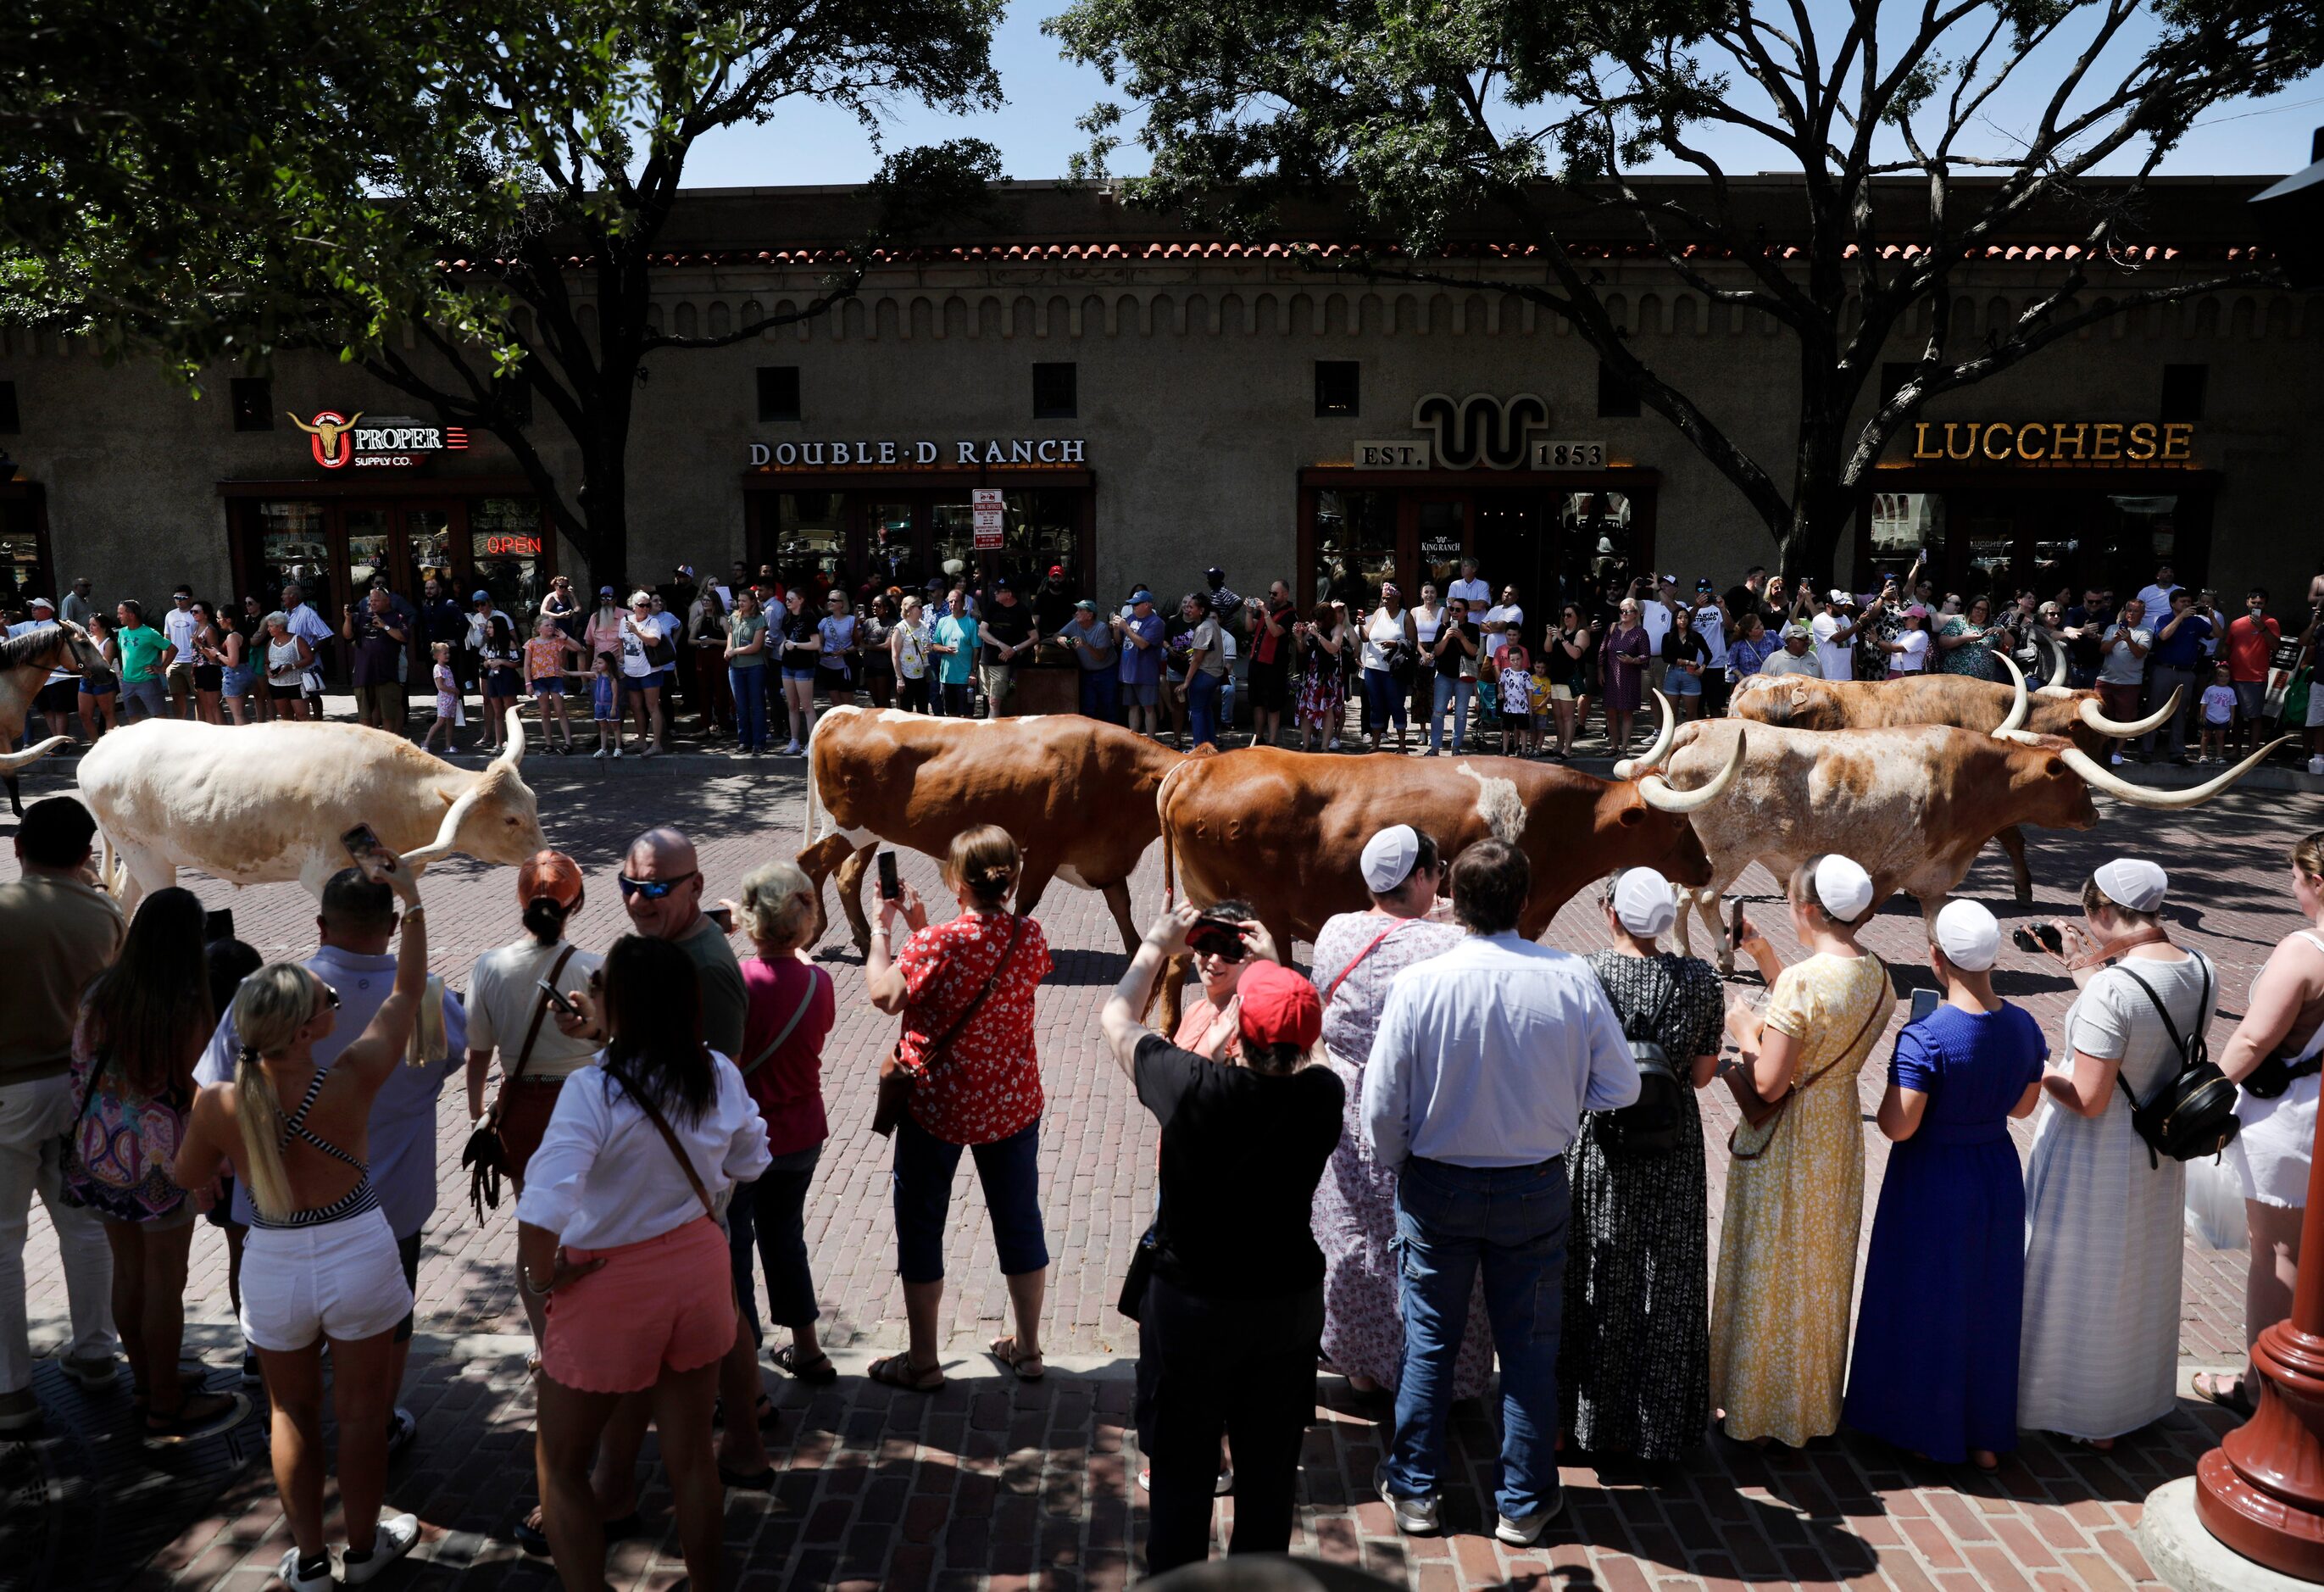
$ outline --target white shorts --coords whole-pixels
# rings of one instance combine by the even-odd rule
[[[413,1308],[413,1296],[404,1279],[396,1243],[383,1211],[375,1208],[346,1219],[305,1227],[250,1227],[245,1244],[242,1279],[241,1326],[246,1340],[260,1349],[284,1353],[307,1348],[324,1337],[345,1341],[363,1340],[393,1329]]]
[[[2282,1096],[2269,1101],[2239,1092],[2236,1114],[2242,1126],[2237,1137],[2227,1145],[2225,1158],[2236,1174],[2244,1199],[2274,1207],[2295,1209],[2304,1208],[2317,1122],[2320,1079],[2314,1074],[2297,1079]]]

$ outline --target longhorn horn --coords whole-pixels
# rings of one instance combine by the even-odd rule
[[[1738,776],[1746,756],[1746,733],[1738,727],[1734,750],[1725,769],[1708,784],[1695,791],[1683,792],[1674,790],[1661,774],[1648,773],[1637,781],[1638,792],[1647,804],[1664,812],[1683,815],[1700,809],[1721,795]]]
[[[2062,691],[2070,689],[2067,653],[2061,643],[2043,630],[2037,634],[2037,640],[2050,649],[2053,662],[2051,674],[2043,690],[2053,691]]]
[[[2131,805],[2157,810],[2182,810],[2198,806],[2222,793],[2279,748],[2299,738],[2286,735],[2268,744],[2239,764],[2208,782],[2182,790],[2168,791],[2139,786],[2124,780],[2071,745],[2060,747],[2056,754],[2089,785]]]
[[[1659,726],[1655,739],[1642,758],[1619,760],[1611,771],[1618,780],[1630,779],[1659,764],[1668,754],[1675,735],[1675,722],[1670,703],[1658,689],[1651,691],[1658,709]]]
[[[70,737],[60,734],[21,752],[0,754],[0,775],[11,776],[60,747],[70,744]]]
[[[458,796],[447,810],[437,835],[428,846],[403,855],[403,862],[415,871],[439,861],[455,851],[457,830],[482,793],[484,782],[480,778]]]
[[[513,773],[521,764],[526,749],[526,734],[520,708],[512,707],[506,714],[507,745],[503,754],[491,761],[487,769],[505,768]]]
[[[2078,715],[2082,722],[2103,735],[2127,740],[2142,736],[2169,722],[2178,708],[2184,687],[2175,686],[2164,707],[2144,718],[2133,721],[2117,721],[2105,716],[2095,699],[2082,699]]]
[[[2004,720],[1992,733],[1995,738],[2009,739],[2013,732],[2022,729],[2030,711],[2030,699],[2024,674],[2015,662],[2005,653],[1996,652],[1992,654],[2008,672],[2015,685],[2015,695],[2012,707]]]

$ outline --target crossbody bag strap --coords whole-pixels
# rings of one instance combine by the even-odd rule
[[[2116,963],[2117,970],[2122,971],[2147,997],[2163,1025],[2170,1040],[2183,1066],[2187,1057],[2187,1047],[2158,992],[2127,966]],[[2199,952],[2192,952],[2202,970],[2202,982],[2200,991],[2194,1032],[2200,1033],[2205,1023],[2204,1009],[2209,1003],[2211,985],[2211,970],[2208,960]],[[2118,1063],[2116,1076],[2118,1085],[2135,1113],[2146,1109],[2130,1089]]]
[[[657,1106],[641,1092],[628,1090],[624,1088],[658,1131],[682,1171],[706,1215],[715,1218],[716,1212],[710,1196],[672,1129]]]
[[[965,1027],[993,991],[1018,946],[1025,920],[1021,914],[1012,914],[1010,936],[991,975],[973,997],[937,1039],[923,1051],[921,1061],[922,1077],[932,1076],[936,1063],[946,1056],[950,1044]]]
[[[493,1125],[496,1126],[507,1091],[521,1082],[544,1023],[549,1004],[548,992],[537,991],[531,1020],[513,1067],[504,1077],[502,1092],[489,1113]],[[568,943],[564,947],[547,976],[546,982],[553,988],[577,949]]]
[[[1321,1004],[1327,1006],[1340,986],[1353,971],[1390,937],[1412,920],[1398,919],[1369,943],[1342,969],[1323,993]]]
[[[1791,1093],[1803,1092],[1844,1061],[1877,1022],[1886,1016],[1877,990],[1870,1009],[1857,1032],[1831,1061],[1805,1078],[1795,1081]],[[1887,986],[1887,973],[1884,963],[1876,956],[1871,958],[1880,973],[1880,986]]]
[[[807,986],[796,1010],[774,1037],[742,1071],[743,1077],[748,1078],[787,1041],[805,1016],[827,974],[821,968],[809,965]]]

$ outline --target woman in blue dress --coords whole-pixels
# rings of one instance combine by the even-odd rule
[[[1893,1144],[1869,1245],[1844,1413],[1847,1424],[1932,1460],[1996,1468],[2000,1453],[2015,1448],[2024,1221],[2024,1185],[2006,1121],[2029,1115],[2037,1104],[2047,1045],[2033,1017],[1993,995],[1990,972],[2000,945],[1999,926],[1988,910],[1971,901],[1955,901],[1937,915],[1930,959],[1944,995],[1935,1012],[1900,1032],[1877,1124]]]

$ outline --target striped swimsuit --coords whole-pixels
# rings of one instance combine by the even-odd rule
[[[285,1151],[295,1139],[355,1169],[362,1174],[357,1184],[345,1195],[325,1206],[293,1211],[278,1219],[270,1217],[254,1201],[253,1220],[255,1226],[266,1228],[309,1227],[345,1220],[381,1208],[376,1190],[369,1181],[367,1165],[319,1136],[305,1125],[305,1118],[329,1073],[318,1068],[298,1107],[286,1121],[277,1148]]]

